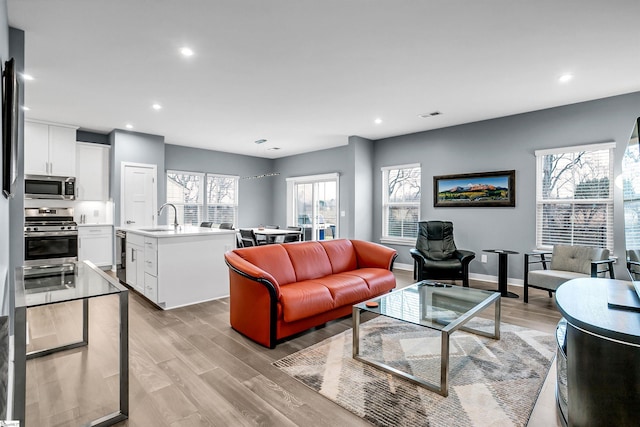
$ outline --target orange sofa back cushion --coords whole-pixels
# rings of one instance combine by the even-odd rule
[[[314,241],[281,245],[287,252],[294,269],[296,277],[298,282],[323,277],[332,274],[332,266],[326,251],[320,243]]]
[[[319,242],[324,248],[330,261],[332,268],[332,273],[335,274],[354,270],[358,268],[355,248],[350,240],[342,239],[336,239],[338,240],[323,241]]]
[[[296,273],[289,257],[283,245],[264,245],[266,246],[252,247],[233,250],[236,254],[252,264],[265,271],[269,272],[280,285],[296,282]]]

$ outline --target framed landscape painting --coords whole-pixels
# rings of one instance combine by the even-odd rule
[[[515,170],[501,171],[465,174],[438,176],[434,176],[434,207],[515,207]]]

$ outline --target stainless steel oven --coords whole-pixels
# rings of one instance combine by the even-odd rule
[[[24,247],[25,265],[29,266],[38,265],[52,265],[76,262],[78,258],[78,238],[77,225],[73,220],[73,208],[25,208]]]

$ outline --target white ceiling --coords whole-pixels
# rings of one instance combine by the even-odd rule
[[[625,0],[279,0],[8,0],[9,25],[25,31],[26,72],[36,78],[26,83],[26,118],[78,125],[83,129],[107,133],[131,123],[136,131],[165,136],[166,143],[272,158],[348,144],[350,134],[376,139],[520,113],[640,90],[640,0]],[[192,58],[181,57],[178,49],[187,45],[196,52]],[[575,76],[571,83],[559,84],[558,77],[567,72]],[[419,114],[441,111],[441,116],[423,119]],[[164,105],[161,111],[151,110],[154,102]],[[262,138],[269,140],[263,145],[253,143]]]

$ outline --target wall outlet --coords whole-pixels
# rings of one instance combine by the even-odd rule
[[[100,213],[100,211],[98,210],[94,210],[93,212],[93,216],[96,217],[98,217]]]
[[[481,262],[483,263],[487,263],[487,256],[486,254],[482,254],[481,257]]]

